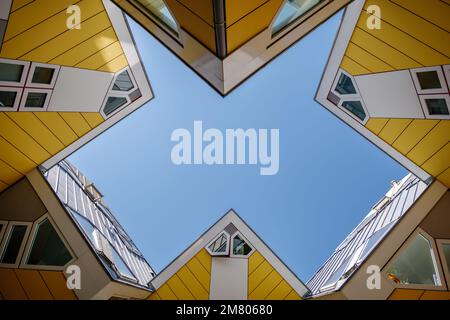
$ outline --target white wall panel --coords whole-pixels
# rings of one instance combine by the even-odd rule
[[[247,298],[248,284],[247,286],[248,278],[248,259],[235,258],[213,257],[212,260],[211,275],[210,298],[212,300],[228,300],[232,299],[237,300],[246,300]]]

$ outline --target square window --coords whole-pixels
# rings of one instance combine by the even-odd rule
[[[438,89],[442,88],[438,73],[435,71],[425,71],[423,72],[417,72],[417,76],[420,86],[422,90]]]
[[[13,82],[20,82],[24,68],[24,65],[6,63],[0,62],[0,81]]]
[[[25,105],[26,108],[42,108],[45,106],[45,102],[47,97],[47,93],[35,92],[29,92],[27,98]]]
[[[13,108],[14,106],[17,95],[17,92],[13,91],[0,91],[0,107],[3,108]]]
[[[449,110],[445,99],[427,99],[425,100],[427,107],[428,111],[430,115],[449,115]]]
[[[38,67],[36,67],[32,78],[32,83],[41,84],[51,84],[55,70],[54,68]]]

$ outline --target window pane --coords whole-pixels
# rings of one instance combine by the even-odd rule
[[[104,108],[104,113],[107,115],[109,115],[122,106],[127,103],[127,99],[122,97],[109,97],[106,104]]]
[[[440,285],[440,281],[436,269],[431,244],[426,238],[419,234],[414,239],[405,249],[397,259],[390,267],[387,272],[388,278],[396,283],[403,284],[413,284],[436,285]]]
[[[39,224],[27,262],[27,264],[32,265],[59,266],[63,266],[69,262],[72,258],[72,257],[56,231],[48,219],[46,219]]]
[[[1,263],[11,264],[15,264],[23,240],[27,229],[27,226],[14,225],[16,226],[13,226],[2,258]]]
[[[94,234],[95,228],[90,221],[80,215],[72,210],[70,210],[73,216],[79,224],[81,228],[88,237],[92,244],[95,245],[96,241]]]
[[[351,94],[355,94],[357,93],[355,88],[352,82],[351,78],[346,75],[342,73],[341,73],[340,77],[335,89],[339,94],[344,95]]]
[[[427,106],[430,115],[449,115],[449,110],[445,99],[425,99]]]
[[[236,235],[233,239],[233,254],[236,255],[242,255],[244,256],[248,255],[251,251],[252,250],[250,246],[238,235]]]
[[[417,75],[420,85],[422,90],[433,89],[438,89],[442,88],[440,82],[439,77],[436,71],[428,71],[426,72],[418,72]]]
[[[128,91],[134,88],[133,84],[127,71],[124,71],[118,76],[114,84],[113,89],[113,90],[120,91]]]
[[[32,81],[33,83],[44,84],[51,84],[55,69],[51,68],[40,67],[36,67],[33,76]]]
[[[347,101],[343,102],[342,106],[353,114],[361,120],[364,120],[366,117],[366,115],[362,105],[360,101]]]
[[[0,107],[7,107],[12,108],[14,105],[17,94],[17,92],[9,91],[0,91]]]
[[[159,0],[137,0],[138,3],[149,13],[161,22],[167,26],[175,33],[178,35],[178,28],[176,22],[174,18],[171,14],[164,2],[165,1]]]
[[[450,244],[443,244],[443,249],[445,260],[446,260],[447,268],[450,274]]]
[[[212,243],[208,247],[211,252],[222,253],[226,252],[228,238],[224,233]]]
[[[46,96],[47,98],[47,93],[31,92],[29,94],[28,92],[27,101],[26,99],[25,107],[30,108],[43,108],[45,104]]]
[[[323,0],[288,0],[280,12],[275,21],[273,25],[272,34],[273,36],[279,32],[284,28],[302,16],[322,1]]]
[[[364,260],[367,256],[370,252],[371,253],[375,246],[381,241],[394,225],[397,221],[393,221],[388,224],[374,233],[367,241],[367,244],[366,244],[359,260]]]
[[[113,259],[114,260],[113,263],[116,268],[120,274],[120,275],[131,279],[135,279],[135,278],[130,270],[121,257],[115,249],[111,246]]]
[[[24,67],[23,65],[12,64],[6,63],[0,63],[0,81],[16,82],[20,82],[22,75],[22,74]]]

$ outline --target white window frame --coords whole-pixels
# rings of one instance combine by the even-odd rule
[[[100,110],[100,112],[104,119],[110,118],[111,117],[122,110],[126,107],[132,102],[127,94],[119,94],[122,92],[118,91],[113,91],[106,96],[104,101]],[[124,98],[128,101],[126,103],[108,115],[104,112],[104,109],[108,100],[111,97]]]
[[[112,95],[115,96],[116,94],[119,95],[123,94],[125,98],[126,97],[133,92],[139,88],[134,78],[134,76],[130,68],[128,67],[127,67],[117,72],[116,73],[110,86],[108,95]],[[126,71],[127,71],[131,81],[132,81],[133,87],[133,88],[127,91],[123,91],[113,90],[114,85],[119,75]]]
[[[447,283],[448,288],[450,288],[450,261],[447,261],[443,250],[443,245],[450,245],[450,239],[437,239],[436,241],[437,243],[438,251],[442,265],[443,273],[445,276]]]
[[[55,65],[42,63],[34,63],[34,61],[31,65],[29,74],[26,83],[26,87],[29,88],[53,89],[55,85],[59,72],[61,67],[59,65]],[[33,83],[32,80],[36,67],[41,67],[54,69],[53,77],[50,83],[51,84],[45,84]]]
[[[449,91],[450,91],[450,65],[443,65],[442,67],[444,71],[444,74],[446,79],[446,83]]]
[[[342,99],[348,100],[352,99],[357,98],[362,101],[360,94],[360,92],[355,80],[354,77],[344,70],[343,69],[339,69],[339,70],[331,88],[331,91],[336,95]],[[356,94],[351,94],[343,95],[336,91],[335,89],[337,85],[342,74],[343,74],[351,79],[353,85],[356,91]]]
[[[421,104],[422,109],[427,119],[437,119],[450,120],[450,114],[448,115],[431,115],[429,112],[426,102],[427,99],[445,99],[447,104],[447,107],[450,113],[450,95],[448,94],[431,94],[429,95],[419,95],[419,99]]]
[[[0,58],[0,62],[2,63],[11,64],[23,65],[24,66],[20,81],[19,82],[1,81],[0,82],[0,86],[17,87],[21,87],[23,88],[26,82],[30,65],[30,62],[10,59]]]
[[[410,70],[411,74],[416,90],[418,94],[431,94],[448,93],[448,90],[443,71],[441,67],[437,66],[438,67],[428,67],[412,69]],[[417,73],[424,72],[428,72],[431,71],[435,71],[438,75],[441,86],[441,88],[439,89],[424,89],[426,90],[421,89],[421,86],[419,80],[417,76]]]
[[[235,258],[242,258],[247,259],[255,252],[255,248],[251,244],[246,237],[245,237],[238,231],[236,231],[230,238],[230,257]],[[233,240],[235,236],[237,236],[238,235],[250,246],[251,250],[247,255],[235,255],[233,252]]]
[[[344,112],[360,123],[364,125],[367,123],[370,117],[367,109],[363,100],[359,97],[346,98],[348,97],[344,95],[345,99],[341,97],[341,101],[339,102],[338,107]],[[343,103],[346,102],[353,102],[351,101],[356,101],[360,102],[366,115],[366,117],[362,120],[344,107],[343,108]]]
[[[24,252],[25,247],[28,240],[32,224],[33,223],[29,222],[9,221],[1,246],[0,251],[0,262],[3,256],[4,252],[9,242],[10,235],[12,230],[14,226],[26,226],[27,228],[23,239],[18,253],[16,259],[15,263],[11,264],[4,263],[0,263],[0,267],[14,268],[18,268],[19,265]]]
[[[205,248],[210,255],[213,256],[229,256],[230,254],[230,245],[231,237],[229,233],[227,231],[223,230],[218,234],[205,246]],[[209,248],[209,246],[222,236],[222,234],[224,234],[228,237],[227,241],[226,248],[225,252],[212,252]]]
[[[382,274],[385,279],[395,288],[413,289],[420,289],[440,291],[446,291],[445,279],[443,277],[443,271],[440,264],[437,259],[439,258],[436,243],[434,239],[427,233],[421,228],[417,228],[410,236],[405,242],[402,246],[382,269]],[[432,257],[436,272],[440,282],[439,286],[428,285],[424,284],[398,284],[388,278],[387,272],[392,263],[402,254],[415,238],[419,234],[425,238],[430,242],[432,249]]]
[[[23,88],[15,87],[11,87],[1,86],[0,89],[0,91],[5,92],[17,92],[16,99],[12,108],[6,107],[0,107],[0,112],[5,112],[18,111],[20,103],[22,98],[23,92]]]
[[[6,230],[8,226],[8,221],[6,221],[0,220],[0,225],[2,225],[3,226],[1,230],[0,231],[0,248],[2,247],[3,237],[6,232]]]
[[[53,92],[54,91],[50,89],[30,88],[25,88],[24,93],[23,91],[22,99],[20,104],[19,111],[23,111],[42,112],[47,111],[47,110],[51,96]],[[47,95],[44,104],[45,105],[41,108],[29,107],[25,107],[25,106],[28,96],[29,93],[46,93]]]
[[[76,256],[66,240],[48,213],[46,213],[32,224],[30,235],[28,238],[24,252],[21,259],[19,267],[22,268],[28,268],[45,270],[58,271],[64,271],[68,265],[72,264],[76,260]],[[63,266],[51,266],[37,265],[27,264],[27,261],[31,252],[38,229],[38,225],[46,219],[49,221],[73,258]]]

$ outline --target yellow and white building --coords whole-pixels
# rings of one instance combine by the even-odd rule
[[[117,5],[147,30],[222,95],[226,95],[281,53],[306,35],[350,2],[351,0],[212,0],[199,1],[179,0],[113,0]]]
[[[154,97],[123,13],[110,0],[57,0],[2,0],[0,4],[0,193],[40,165],[48,169],[128,115]]]
[[[342,120],[424,181],[434,177],[450,188],[450,98],[449,94],[450,82],[450,5],[448,1],[430,0],[426,1],[416,0],[356,0],[347,7],[343,20],[316,96],[316,100]]]

